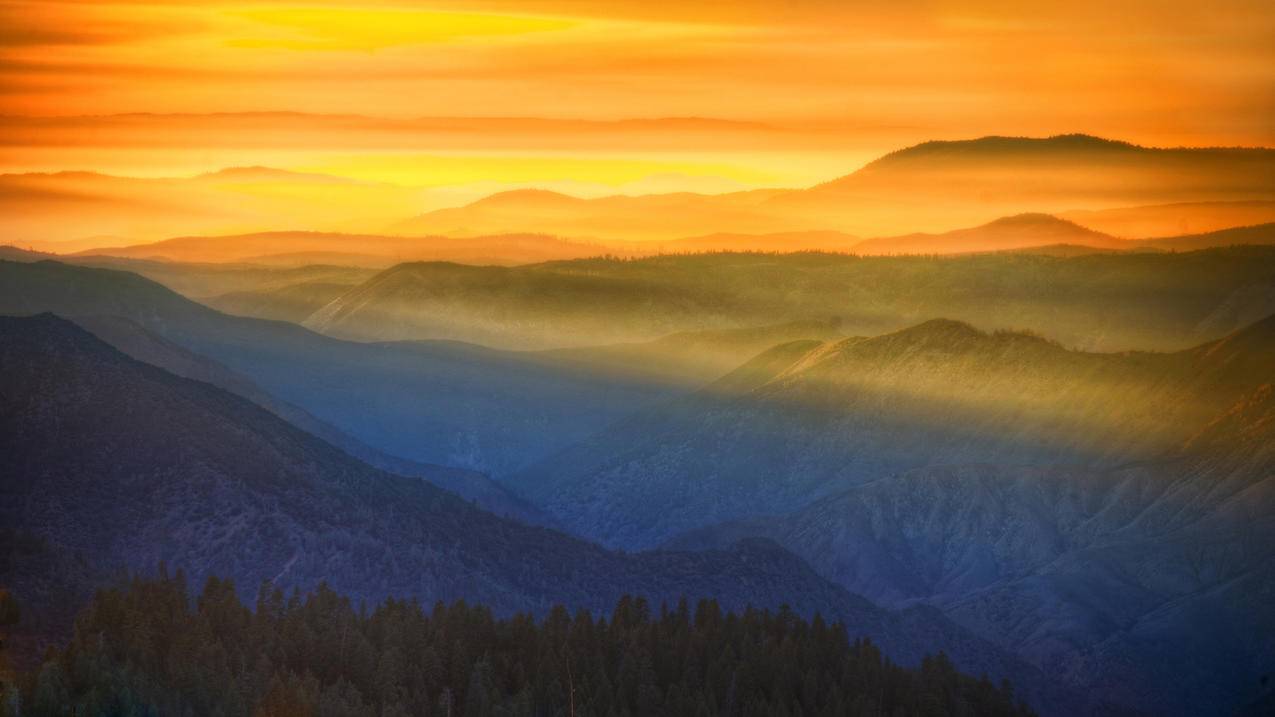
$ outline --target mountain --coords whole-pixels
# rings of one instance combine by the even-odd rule
[[[8,467],[0,477],[0,519],[6,527],[32,536],[39,549],[11,565],[5,579],[28,605],[53,607],[86,600],[89,584],[69,593],[49,590],[67,576],[48,574],[63,556],[80,556],[99,576],[117,568],[149,572],[162,562],[181,569],[198,584],[211,574],[232,578],[244,597],[254,595],[259,585],[312,588],[321,581],[357,600],[379,601],[388,596],[410,596],[426,602],[464,598],[486,603],[499,613],[544,612],[555,601],[577,608],[607,609],[625,592],[672,603],[681,595],[713,596],[729,607],[791,605],[804,615],[816,611],[846,621],[851,634],[870,633],[896,659],[913,663],[924,650],[944,649],[965,669],[1009,675],[1041,699],[1041,676],[928,610],[887,612],[822,580],[799,561],[769,542],[751,541],[724,552],[617,554],[556,532],[496,518],[427,483],[375,470],[250,402],[208,384],[179,377],[128,357],[62,318],[42,316],[0,319],[0,448]]]
[[[296,292],[292,287],[316,284],[354,286],[376,273],[372,270],[354,267],[317,264],[292,267],[277,267],[260,265],[195,263],[115,257],[96,254],[72,257],[25,250],[12,246],[0,246],[0,260],[19,262],[55,261],[89,267],[115,269],[139,274],[189,298],[207,300],[225,295],[240,296],[268,296],[277,291],[285,297]]]
[[[1260,148],[1152,148],[1083,135],[1063,135],[1045,138],[989,137],[968,140],[927,142],[890,153],[845,176],[808,189],[751,191],[719,195],[673,194],[583,199],[555,193],[527,190],[498,194],[461,207],[431,211],[395,227],[404,233],[475,235],[522,231],[640,241],[663,241],[716,232],[754,234],[824,230],[864,236],[889,236],[911,231],[938,232],[956,227],[984,224],[1000,217],[1032,212],[1055,213],[1079,209],[1102,210],[1141,205],[1204,202],[1272,201],[1275,197],[1275,150]]]
[[[555,522],[543,513],[480,473],[441,466],[418,463],[388,455],[363,443],[296,406],[276,399],[247,378],[208,358],[192,353],[150,332],[131,320],[112,316],[83,316],[76,319],[77,324],[111,346],[132,358],[161,368],[178,376],[211,384],[252,402],[316,437],[375,467],[401,475],[418,477],[469,500],[488,512],[517,519],[530,524],[551,526]]]
[[[902,236],[874,238],[853,244],[852,251],[861,254],[939,254],[1002,251],[1056,245],[1075,245],[1095,248],[1121,250],[1130,248],[1126,242],[1047,214],[1023,214],[1002,218],[981,226],[936,234],[914,234]]]
[[[1247,201],[1190,202],[1093,210],[1074,210],[1058,213],[1060,217],[1095,230],[1124,238],[1141,238],[1215,232],[1223,229],[1275,222],[1275,201],[1251,200]]]
[[[782,324],[734,329],[706,330],[674,333],[648,342],[617,344],[589,347],[547,350],[541,354],[561,365],[577,366],[584,370],[616,376],[645,378],[653,382],[674,382],[689,390],[699,388],[731,372],[748,359],[775,345],[799,341],[826,341],[842,338],[838,321],[796,321]]]
[[[294,231],[290,232],[267,232],[238,235],[178,237],[151,243],[95,248],[78,253],[81,257],[98,255],[183,262],[232,262],[278,266],[297,266],[320,264],[381,268],[406,261],[454,261],[466,263],[504,265],[597,256],[614,251],[609,245],[566,240],[544,235],[511,233],[460,239],[442,236],[401,236]]]
[[[275,227],[336,231],[351,226],[381,226],[381,217],[407,215],[428,200],[423,190],[259,167],[242,167],[190,177],[137,178],[89,172],[20,173],[0,174],[0,234],[5,240],[47,251],[71,251],[120,243],[121,237],[133,242],[157,241],[178,234],[239,234]]]
[[[998,217],[1029,212],[1055,213],[1082,208],[1093,209],[1187,202],[1269,200],[1275,197],[1275,150],[1260,148],[1150,148],[1083,135],[1063,135],[1045,138],[991,136],[971,140],[927,142],[890,153],[851,174],[807,190],[779,197],[772,202],[774,212],[801,216],[817,225],[861,234],[878,235],[912,231],[931,232],[986,222]]]
[[[900,472],[941,465],[1060,466],[1099,469],[1156,458],[1184,441],[1246,392],[1274,379],[1275,340],[1265,340],[1275,319],[1270,317],[1223,340],[1182,352],[1101,354],[1069,350],[1036,336],[1012,332],[984,333],[958,321],[934,320],[893,334],[821,343],[804,341],[777,346],[703,390],[641,413],[507,480],[578,533],[615,547],[652,547],[682,531],[732,519],[790,512],[820,498]]]
[[[685,192],[631,196],[622,195],[585,199],[545,190],[524,189],[497,193],[461,207],[433,210],[393,226],[392,231],[405,234],[439,234],[453,236],[476,236],[526,231],[556,235],[627,241],[670,240],[719,232],[764,233],[827,228],[805,224],[764,210],[764,202],[786,190],[757,190],[716,195]]]
[[[679,292],[682,288],[656,276],[617,281],[603,274],[574,271],[574,266],[543,265],[528,267],[475,267],[449,263],[413,263],[392,267],[332,301],[306,319],[304,325],[320,333],[356,340],[406,340],[423,338],[467,341],[505,348],[551,348],[650,339],[679,330],[704,312],[696,297]],[[649,311],[654,303],[661,311]]]
[[[72,318],[103,315],[125,317],[181,348],[216,361],[246,378],[279,400],[292,405],[383,453],[424,463],[458,466],[496,476],[506,474],[583,438],[639,408],[687,390],[682,380],[616,376],[558,364],[552,357],[445,342],[367,344],[335,340],[288,323],[230,316],[188,300],[135,274],[42,261],[31,263],[0,262],[0,314],[24,315],[48,311]]]
[[[1174,251],[1192,251],[1206,248],[1245,245],[1268,245],[1275,244],[1275,223],[1228,228],[1202,234],[1143,239],[1135,244],[1153,248]]]
[[[1120,704],[1158,714],[1222,714],[1256,692],[1275,652],[1275,627],[1262,596],[1275,584],[1275,559],[1263,549],[1275,536],[1275,413],[1275,315],[1221,339],[1178,353],[1093,354],[1068,350],[1038,337],[1014,333],[985,334],[959,322],[933,321],[895,334],[822,343],[801,341],[775,347],[701,392],[649,410],[507,480],[578,533],[615,547],[707,548],[749,538],[769,538],[803,556],[820,574],[888,606],[928,605],[1062,678]]]
[[[1069,345],[1099,350],[1178,349],[1224,334],[1274,311],[1275,248],[1238,247],[1182,254],[1122,253],[1050,256],[1043,253],[970,255],[953,257],[907,256],[863,257],[813,253],[668,255],[635,260],[589,259],[515,267],[480,267],[441,263],[409,263],[386,270],[324,305],[303,322],[324,334],[362,341],[437,339],[464,341],[511,349],[543,349],[651,341],[676,332],[731,329],[837,319],[844,334],[872,335],[895,330],[941,315],[986,328],[1048,326],[1052,336]],[[1028,225],[1061,228],[1070,235],[1084,231],[1056,221],[1027,218]]]
[[[700,236],[663,241],[633,242],[628,245],[635,251],[644,249],[646,254],[657,253],[716,252],[726,251],[739,252],[784,252],[807,251],[844,252],[853,250],[854,245],[861,241],[858,237],[835,231],[795,231],[765,234],[717,232]]]
[[[204,304],[229,314],[296,323],[300,323],[321,308],[354,288],[357,284],[317,281],[305,281],[297,283],[262,289],[231,292],[203,299]]]
[[[1164,714],[1224,714],[1257,696],[1275,646],[1275,625],[1261,595],[1275,583],[1275,562],[1264,548],[1275,536],[1275,394],[1267,383],[1247,394],[1185,444],[1157,460],[1105,470],[977,465],[930,467],[895,475],[828,497],[785,517],[747,520],[694,531],[670,542],[670,548],[709,547],[722,541],[768,536],[808,559],[824,575],[887,605],[926,603],[940,607],[950,617],[1068,679],[1093,686],[1110,699]]]

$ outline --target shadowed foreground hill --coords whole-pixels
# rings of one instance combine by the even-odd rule
[[[7,468],[0,477],[0,521],[38,547],[12,558],[4,579],[28,604],[63,610],[86,598],[94,580],[115,569],[150,570],[161,561],[184,568],[196,582],[214,574],[231,577],[249,595],[264,581],[285,589],[314,586],[322,580],[354,598],[376,602],[392,594],[429,601],[465,598],[488,604],[499,613],[544,611],[557,601],[575,608],[605,609],[625,593],[643,594],[657,601],[674,601],[681,595],[716,597],[727,607],[792,605],[804,615],[817,611],[848,623],[850,632],[870,634],[896,659],[915,662],[924,652],[943,648],[967,669],[1009,676],[1031,692],[1044,682],[1030,670],[927,609],[890,613],[827,583],[791,555],[768,542],[748,542],[723,552],[617,554],[549,530],[500,519],[424,482],[377,471],[248,402],[211,385],[181,378],[127,357],[66,320],[45,316],[0,319],[0,444]],[[79,564],[75,572],[56,572],[59,566]],[[1037,698],[1066,703],[1065,695]],[[43,624],[58,623],[54,613]]]

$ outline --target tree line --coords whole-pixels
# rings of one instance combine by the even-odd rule
[[[868,639],[850,639],[844,625],[800,617],[789,610],[724,612],[714,600],[654,607],[641,597],[623,597],[608,618],[554,607],[542,620],[526,614],[498,618],[486,607],[459,602],[427,608],[414,601],[390,599],[370,610],[322,585],[305,595],[262,586],[253,609],[243,604],[232,582],[212,577],[192,600],[185,576],[161,570],[157,578],[139,578],[99,592],[77,620],[67,647],[50,651],[41,666],[17,677],[0,702],[0,715],[241,716],[245,717],[579,715],[890,715],[1027,716],[1032,712],[1015,698],[1011,686],[961,674],[942,652],[909,669],[892,663]]]

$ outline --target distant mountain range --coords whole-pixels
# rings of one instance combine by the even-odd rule
[[[773,543],[751,540],[723,552],[658,552],[633,555],[610,552],[562,534],[494,517],[425,482],[375,470],[256,405],[212,385],[180,377],[128,357],[63,318],[41,316],[0,319],[0,451],[7,458],[0,478],[0,518],[8,529],[22,535],[28,548],[8,556],[6,583],[21,593],[38,615],[56,615],[56,608],[83,600],[95,584],[117,569],[152,572],[162,561],[198,583],[210,574],[232,577],[246,599],[262,585],[312,587],[322,581],[354,598],[375,601],[394,595],[429,601],[465,598],[486,602],[502,613],[545,610],[555,601],[577,608],[606,609],[625,593],[643,594],[656,601],[674,601],[682,595],[713,596],[730,607],[791,605],[802,613],[818,612],[846,621],[851,634],[869,634],[897,659],[913,663],[925,652],[943,648],[966,670],[1010,676],[1028,698],[1062,712],[1079,704],[1063,690],[1051,688],[1041,674],[926,608],[889,612],[828,583]]]
[[[607,254],[611,247],[601,243],[565,240],[545,235],[515,234],[460,239],[438,236],[398,236],[313,232],[266,232],[242,235],[180,237],[147,244],[96,248],[79,252],[83,257],[96,255],[189,262],[232,262],[270,266],[297,266],[323,264],[380,268],[400,262],[441,260],[477,264],[512,265]]]
[[[976,140],[929,142],[893,152],[844,177],[804,190],[756,191],[712,196],[685,194],[579,199],[549,192],[521,191],[495,195],[460,208],[435,210],[395,227],[401,233],[475,235],[530,231],[566,236],[589,236],[616,239],[665,239],[715,232],[767,233],[830,229],[862,236],[896,234],[902,231],[937,231],[991,221],[998,217],[1029,212],[1056,212],[1191,202],[1275,201],[1275,149],[1222,149],[1150,148],[1083,135],[1066,135],[1047,138],[984,137]],[[1214,215],[1227,211],[1223,204],[1207,208]]]
[[[447,206],[424,190],[259,167],[234,168],[189,178],[138,179],[83,172],[0,174],[0,235],[30,248],[67,253],[100,247],[152,241],[172,234],[239,236],[233,250],[218,246],[219,259],[192,240],[150,250],[183,253],[182,260],[386,265],[386,260],[440,259],[514,263],[580,257],[581,245],[654,241],[713,250],[722,236],[750,235],[731,249],[770,250],[781,235],[785,245],[806,249],[832,249],[845,237],[899,236],[909,232],[939,233],[1024,213],[1061,214],[1092,229],[1125,238],[1187,234],[1275,221],[1275,150],[1260,148],[1149,148],[1080,134],[1043,138],[994,137],[918,144],[889,154],[844,177],[808,189],[763,189],[713,194],[686,192],[581,198],[539,188],[501,192],[458,206]],[[283,228],[354,234],[375,251],[340,244],[339,237],[300,246],[284,231],[267,244],[255,233]],[[401,250],[372,235],[482,237],[477,245],[457,245],[434,239],[431,246]],[[396,219],[428,206],[446,206],[405,219]]]
[[[1275,276],[1270,267],[1272,247],[1250,246],[1181,254],[1151,252],[1101,255],[1093,250],[980,255],[960,257],[722,254],[653,257],[635,261],[581,260],[516,267],[481,267],[444,263],[409,263],[390,268],[345,291],[314,292],[303,306],[274,292],[256,292],[233,301],[215,298],[214,305],[263,317],[294,318],[311,309],[301,323],[321,333],[361,341],[449,339],[519,350],[649,341],[676,332],[743,328],[836,318],[844,334],[875,335],[942,315],[987,328],[1049,326],[1051,335],[1067,344],[1102,350],[1141,348],[1175,349],[1218,336],[1275,311]],[[984,231],[921,238],[916,241],[1000,241],[1009,248],[1016,224],[1030,224],[1051,240],[1093,234],[1055,219],[1021,218]],[[1275,226],[1224,231],[1209,238],[1219,243],[1262,242],[1275,238]]]
[[[49,311],[70,317],[109,315],[127,318],[178,346],[211,359],[248,378],[275,397],[300,408],[362,442],[391,455],[427,463],[456,466],[497,474],[514,470],[586,436],[638,408],[686,389],[683,379],[652,380],[651,376],[626,377],[560,365],[556,358],[531,353],[498,351],[478,346],[444,342],[368,344],[336,340],[288,323],[229,316],[195,303],[135,274],[42,261],[33,263],[0,262],[0,313],[19,315]]]
[[[614,255],[628,258],[702,252],[823,252],[868,255],[895,254],[954,254],[1068,247],[1078,254],[1082,250],[1135,251],[1192,250],[1238,244],[1275,244],[1275,223],[1223,228],[1204,233],[1133,239],[1119,238],[1052,215],[1029,213],[1001,218],[979,226],[933,234],[923,233],[863,239],[836,231],[781,232],[768,234],[720,233],[663,241],[570,240],[543,235],[508,235],[469,237],[359,235],[313,232],[275,232],[245,235],[181,237],[153,243],[89,249],[64,258],[71,261],[104,262],[112,258],[201,264],[230,263],[261,271],[273,267],[302,269],[317,266],[342,266],[352,273],[360,268],[382,268],[409,261],[443,261],[466,264],[506,266]]]

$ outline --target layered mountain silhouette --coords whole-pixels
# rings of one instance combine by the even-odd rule
[[[0,313],[19,315],[50,311],[69,317],[110,315],[128,318],[177,346],[216,361],[248,379],[279,400],[291,404],[378,451],[419,462],[463,467],[493,474],[507,473],[578,441],[632,411],[687,389],[684,376],[619,375],[605,365],[592,372],[580,364],[562,365],[555,356],[522,352],[503,352],[472,345],[443,342],[367,344],[336,340],[288,323],[230,316],[196,303],[135,274],[45,261],[29,263],[0,262]]]
[[[266,232],[242,235],[181,237],[130,246],[98,247],[78,253],[85,256],[102,255],[187,262],[236,262],[261,265],[294,266],[325,264],[382,268],[406,261],[444,260],[478,264],[506,265],[595,256],[607,253],[611,249],[605,244],[567,240],[545,235],[511,233],[494,236],[455,238],[440,236],[375,235],[320,232]]]
[[[888,605],[930,604],[1065,679],[1097,689],[1107,699],[1165,714],[1198,714],[1255,698],[1272,649],[1272,624],[1261,594],[1275,579],[1275,563],[1262,547],[1275,537],[1275,495],[1271,383],[1275,378],[1275,316],[1216,341],[1177,353],[1094,354],[1071,351],[1034,336],[1012,333],[987,334],[955,321],[933,321],[895,334],[825,343],[801,341],[775,347],[703,391],[632,418],[510,480],[579,533],[614,546],[712,547],[748,537],[768,537],[802,555],[822,574]],[[1208,654],[1204,669],[1191,655]]]
[[[392,456],[369,446],[296,406],[275,398],[246,377],[231,370],[218,362],[193,353],[148,331],[132,320],[113,316],[84,316],[76,318],[76,323],[121,352],[135,359],[164,369],[175,375],[211,384],[251,401],[292,424],[372,466],[401,475],[419,477],[475,503],[486,511],[532,524],[551,525],[553,521],[540,511],[482,474],[461,469],[419,463]]]
[[[792,511],[815,499],[890,475],[927,466],[988,463],[1010,466],[1057,465],[1099,469],[1158,458],[1177,447],[1243,396],[1275,378],[1274,319],[1268,318],[1221,340],[1182,352],[1101,354],[1069,350],[1036,336],[1011,332],[987,334],[957,321],[935,320],[893,334],[823,343],[804,341],[778,346],[703,390],[631,418],[509,480],[580,533],[612,545],[628,547],[655,546],[678,532],[723,520]]]
[[[992,465],[938,466],[901,473],[826,498],[785,517],[748,520],[698,530],[674,540],[671,546],[704,548],[726,540],[767,535],[808,558],[826,576],[889,605],[925,603],[941,606],[953,619],[1081,682],[1102,689],[1110,699],[1151,707],[1161,714],[1215,713],[1256,698],[1269,659],[1273,624],[1262,594],[1275,579],[1275,565],[1265,548],[1275,536],[1275,450],[1275,417],[1270,383],[1251,391],[1184,444],[1159,459],[1102,470]]]
[[[861,254],[939,254],[1001,251],[1060,245],[1071,245],[1102,249],[1123,250],[1132,248],[1128,242],[1047,214],[1023,214],[1004,218],[978,227],[935,234],[915,234],[866,240],[853,245],[853,252]]]
[[[150,250],[185,254],[185,260],[253,260],[292,264],[336,261],[384,267],[384,250],[363,251],[336,240],[325,247],[287,248],[295,241],[284,234],[274,236],[280,247],[265,246],[250,233],[278,227],[351,232],[369,246],[386,242],[365,235],[382,232],[396,235],[489,237],[482,246],[457,247],[437,239],[425,255],[398,255],[398,260],[472,257],[475,261],[527,261],[574,257],[578,241],[671,241],[717,234],[787,235],[804,249],[829,248],[813,232],[837,232],[864,237],[940,232],[1028,212],[1109,212],[1084,225],[1125,238],[1193,233],[1275,220],[1268,206],[1275,198],[1272,150],[1255,148],[1151,148],[1079,134],[1044,138],[997,137],[924,143],[893,152],[846,176],[806,189],[764,189],[717,194],[679,193],[623,195],[585,199],[539,188],[500,192],[459,207],[441,208],[398,222],[415,207],[440,205],[420,190],[261,167],[234,168],[189,178],[141,179],[82,172],[0,174],[0,229],[12,241],[60,253],[124,244],[108,237],[144,242],[174,235],[246,235],[214,245],[194,240]],[[754,239],[737,248],[761,249],[775,242]],[[711,238],[685,244],[714,246]],[[520,235],[519,240],[498,239],[501,235]]]
[[[1083,135],[1064,135],[1046,138],[992,137],[959,141],[928,142],[891,153],[846,176],[806,190],[760,191],[721,195],[678,194],[581,199],[555,193],[524,190],[495,195],[463,207],[431,211],[397,227],[402,232],[477,235],[531,230],[555,235],[664,240],[716,232],[766,233],[811,230],[835,230],[863,236],[898,234],[902,231],[939,231],[991,221],[998,217],[1029,212],[1056,212],[1086,208],[1111,208],[1187,202],[1270,201],[1275,197],[1275,154],[1269,149],[1150,148]]]
[[[379,216],[396,216],[421,206],[421,191],[389,185],[365,183],[338,177],[261,167],[237,167],[190,177],[146,178],[116,176],[86,171],[0,174],[0,232],[10,241],[60,253],[120,244],[119,237],[135,242],[154,241],[181,234],[236,234],[281,226],[329,230],[348,227],[351,220],[369,222]]]
[[[1250,200],[1241,201],[1203,202],[1199,201],[1109,209],[1078,209],[1059,213],[1060,217],[1099,231],[1125,238],[1173,236],[1213,232],[1228,228],[1275,223],[1275,201]]]
[[[332,336],[365,341],[444,339],[474,342],[505,348],[555,348],[653,340],[675,332],[741,328],[837,318],[844,333],[870,335],[898,329],[940,315],[989,328],[1050,326],[1051,335],[1067,344],[1103,350],[1140,348],[1175,349],[1216,337],[1275,311],[1275,273],[1271,269],[1272,248],[1249,246],[1181,254],[1136,253],[1108,255],[995,255],[962,257],[720,254],[653,257],[635,261],[595,259],[512,267],[481,267],[444,263],[409,263],[390,268],[329,301],[306,318],[303,325]],[[1052,239],[1092,234],[1058,220],[1027,217],[953,237],[942,235],[925,241],[986,241],[986,236],[1014,236],[1017,223],[1044,229]],[[1271,227],[1230,231],[1224,242],[1269,240]]]
[[[377,601],[391,595],[430,600],[463,598],[480,601],[503,613],[546,610],[553,602],[600,610],[625,593],[640,593],[660,602],[684,595],[716,596],[727,606],[790,604],[803,613],[818,612],[847,621],[851,632],[870,634],[898,659],[914,662],[925,651],[942,648],[968,670],[1010,675],[1032,697],[1053,705],[1076,705],[1064,692],[1045,694],[1041,675],[927,609],[888,612],[825,581],[785,551],[766,541],[745,542],[724,552],[616,554],[559,533],[497,518],[428,483],[375,470],[250,402],[207,383],[186,379],[130,358],[71,323],[51,315],[0,319],[0,451],[7,459],[0,481],[0,513],[7,528],[32,536],[37,549],[20,555],[7,580],[34,605],[54,606],[84,598],[91,580],[119,567],[149,572],[162,561],[198,582],[210,574],[231,577],[246,597],[263,585],[312,587],[321,581],[356,598]],[[52,573],[79,555],[87,575]]]

